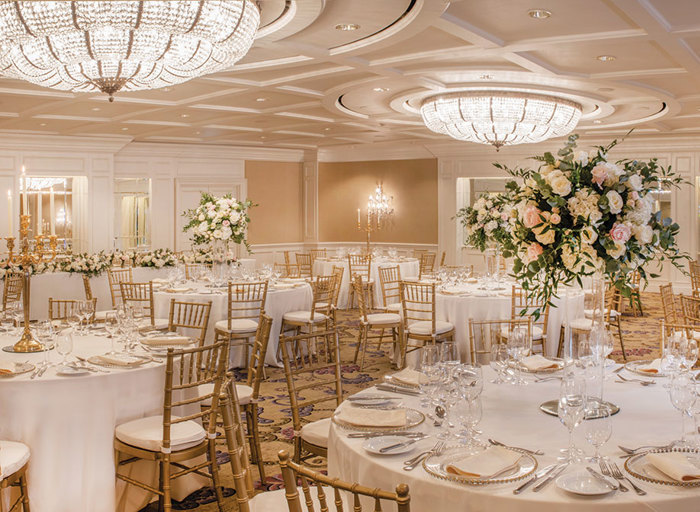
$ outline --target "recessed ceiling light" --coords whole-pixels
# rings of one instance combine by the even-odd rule
[[[382,92],[386,92],[390,90],[389,88],[381,87],[375,87],[374,89],[373,87],[373,91],[381,93]]]
[[[200,131],[196,131],[195,133],[196,135],[200,135],[202,133]]]
[[[600,55],[596,57],[596,59],[602,62],[611,62],[617,59],[616,58],[614,55]]]
[[[102,109],[99,107],[92,107],[92,109],[90,110],[95,111],[99,111]]]
[[[601,124],[602,122],[601,120],[597,119],[592,121],[594,122],[592,123],[597,124]]]
[[[181,118],[186,118],[190,117],[190,115],[185,113],[183,113],[182,115],[181,113]]]
[[[256,98],[256,101],[259,102],[263,102],[267,101],[267,98],[265,97],[260,97]]]
[[[552,12],[544,9],[529,9],[528,14],[531,18],[536,19],[546,19],[552,16]]]
[[[479,76],[480,81],[481,80],[492,80],[493,78],[493,76],[489,74],[483,74]]]
[[[40,126],[45,126],[48,124],[46,123],[40,123]]]
[[[170,87],[166,87],[161,90],[165,92],[170,92],[172,89]]]
[[[122,127],[121,130],[123,131],[127,131],[128,129],[128,127]]]
[[[260,136],[261,139],[265,139],[267,137],[263,135]]]
[[[352,23],[348,24],[339,24],[335,26],[336,31],[337,30],[346,31],[352,31],[356,30],[360,28],[360,25]]]
[[[326,127],[328,128],[324,128],[324,131],[330,131],[330,128]],[[700,108],[699,109],[700,111]]]
[[[608,87],[602,87],[597,90],[600,92],[611,92],[615,90],[614,88]]]

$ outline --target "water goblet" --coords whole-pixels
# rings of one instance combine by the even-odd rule
[[[508,334],[507,345],[509,354],[516,364],[517,372],[517,377],[514,383],[520,385],[527,385],[527,383],[522,376],[522,359],[530,353],[530,346],[531,340],[528,339],[527,330],[522,328],[516,327]]]
[[[506,382],[504,378],[508,363],[508,352],[506,344],[500,343],[493,343],[491,346],[491,351],[489,363],[490,367],[496,372],[497,378],[490,383],[500,384]]]
[[[425,345],[421,350],[421,371],[425,376],[425,380],[422,381],[420,386],[424,396],[421,399],[421,403],[424,407],[428,407],[432,402],[433,394],[439,383],[439,354],[438,345]]]
[[[66,321],[70,327],[73,333],[77,333],[77,329],[80,325],[81,319],[79,311],[78,304],[74,304],[70,311],[68,313],[66,317]]]
[[[483,389],[483,375],[482,368],[477,365],[462,365],[455,370],[456,381],[458,386],[458,390],[463,398],[469,401],[475,400],[481,393]]]
[[[685,422],[686,416],[691,416],[691,411],[698,398],[696,391],[696,383],[688,372],[672,376],[669,391],[670,399],[673,407],[681,412],[681,440],[675,445],[678,447],[688,447],[689,445],[686,435],[686,427]]]
[[[118,331],[119,327],[119,320],[116,311],[108,311],[105,316],[104,326],[106,330],[111,341],[111,349],[107,354],[112,355],[117,354],[116,347],[116,335]]]
[[[56,346],[57,353],[62,356],[61,364],[66,366],[67,362],[67,356],[72,352],[73,348],[73,340],[72,333],[66,332],[58,336]]]
[[[574,438],[574,429],[584,421],[586,401],[585,380],[581,373],[572,368],[563,376],[560,388],[560,392],[558,406],[558,416],[561,422],[567,429],[569,433],[569,441],[568,448],[562,451],[562,459],[570,463],[575,463],[579,461],[579,450],[576,448]]]
[[[685,335],[681,341],[680,350],[680,366],[682,370],[689,371],[694,366],[698,359],[698,345],[696,340],[692,338],[688,339]]]
[[[595,414],[595,419],[585,420],[584,427],[586,440],[594,447],[594,455],[588,459],[591,462],[598,463],[603,459],[600,454],[600,448],[610,439],[612,432],[611,410],[606,404],[602,404],[596,400],[587,400],[586,413]]]
[[[459,352],[458,347],[455,341],[451,340],[445,340],[440,345],[440,361],[449,365],[455,365],[460,363],[460,356]]]
[[[451,415],[450,419],[464,428],[456,433],[456,437],[468,448],[481,450],[485,447],[477,441],[477,436],[476,427],[481,420],[483,412],[481,399],[477,398],[473,400],[462,400],[455,404],[451,410]]]

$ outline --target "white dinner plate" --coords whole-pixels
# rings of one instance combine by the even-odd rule
[[[607,494],[614,490],[612,488],[596,478],[585,470],[580,470],[575,472],[565,474],[557,478],[556,485],[562,489],[573,494],[584,496],[599,496]]]
[[[349,400],[354,406],[359,407],[365,406],[366,407],[373,407],[393,405],[399,405],[393,397],[388,397],[369,395],[357,395],[357,397],[362,399],[353,400]]]
[[[384,436],[380,437],[370,438],[363,442],[362,447],[368,452],[377,455],[393,455],[406,453],[412,451],[416,443],[413,442],[408,445],[393,449],[385,453],[381,453],[379,450],[385,447],[410,441],[417,441],[415,439],[411,439],[404,436]]]
[[[89,370],[85,368],[81,368],[70,366],[59,366],[56,372],[57,375],[66,376],[82,376],[90,374]]]

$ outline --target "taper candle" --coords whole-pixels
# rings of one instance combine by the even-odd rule
[[[7,193],[8,199],[7,198],[8,212],[8,236],[11,237],[13,236],[13,209],[12,190],[8,189]]]
[[[50,235],[55,236],[55,218],[54,195],[54,189],[52,185],[50,188],[50,196],[49,213],[50,231]]]

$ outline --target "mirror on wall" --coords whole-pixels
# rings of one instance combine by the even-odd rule
[[[150,248],[151,242],[151,213],[150,209],[151,201],[151,180],[147,178],[119,178],[114,180],[114,202],[115,220],[114,231],[115,235],[114,248],[124,250],[137,250]]]

